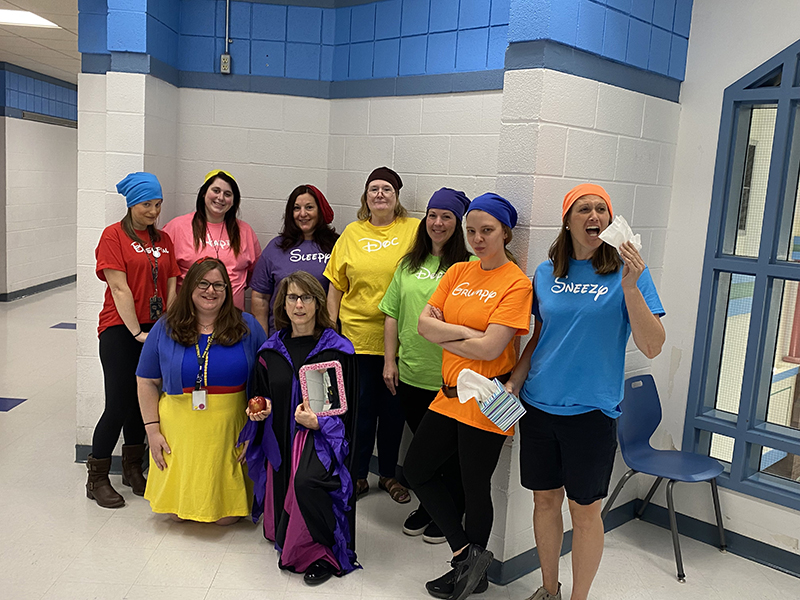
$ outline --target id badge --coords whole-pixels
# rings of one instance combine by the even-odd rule
[[[160,296],[155,296],[150,298],[149,302],[150,316],[150,320],[154,321],[158,320],[161,316],[163,312],[163,300]]]
[[[197,390],[192,390],[192,410],[201,411],[207,409],[207,389],[201,389]]]

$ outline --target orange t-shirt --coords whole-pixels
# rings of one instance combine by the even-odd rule
[[[529,332],[532,298],[532,283],[516,264],[509,262],[498,268],[488,271],[482,269],[479,261],[455,264],[446,272],[428,303],[442,311],[446,322],[466,326],[484,332],[490,324],[499,324],[517,329],[516,335],[525,335]],[[476,360],[465,358],[444,350],[442,370],[444,384],[455,387],[459,373],[464,369],[468,368],[486,377],[491,378],[510,372],[516,364],[517,357],[513,339],[495,360]],[[429,409],[476,428],[504,435],[513,435],[514,427],[504,432],[483,415],[474,399],[461,405],[458,398],[447,398],[441,389]]]

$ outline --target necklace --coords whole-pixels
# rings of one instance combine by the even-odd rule
[[[210,323],[211,324],[205,325],[203,324],[198,322],[198,324],[201,329],[201,330],[206,331],[213,329],[214,325],[214,322]]]

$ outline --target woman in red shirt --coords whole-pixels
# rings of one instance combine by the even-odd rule
[[[139,408],[135,373],[142,347],[149,330],[175,298],[176,278],[179,272],[170,238],[155,226],[161,211],[162,199],[161,187],[155,175],[140,172],[130,174],[117,184],[117,191],[125,196],[128,210],[121,222],[110,225],[103,232],[95,252],[97,261],[96,275],[107,284],[103,307],[99,316],[99,353],[104,375],[105,405],[103,414],[95,427],[91,453],[88,458],[87,497],[96,501],[101,507],[118,508],[125,504],[124,498],[113,489],[108,478],[112,453],[122,431],[124,439],[122,484],[130,486],[136,495],[143,495],[146,482],[142,474],[142,462],[145,452],[145,428]]]

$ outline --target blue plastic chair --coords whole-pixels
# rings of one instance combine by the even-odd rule
[[[662,481],[667,478],[666,494],[678,581],[684,583],[685,579],[673,499],[673,487],[676,482],[710,482],[713,502],[720,539],[720,550],[726,552],[725,532],[723,526],[716,477],[723,472],[723,466],[715,459],[688,452],[673,450],[657,450],[651,447],[649,441],[662,418],[661,407],[655,383],[651,374],[628,378],[624,385],[624,398],[621,405],[622,413],[618,420],[618,437],[623,458],[630,470],[624,474],[618,483],[601,513],[601,518],[605,518],[625,484],[636,472],[655,476],[656,480],[650,489],[635,516],[640,518]]]

